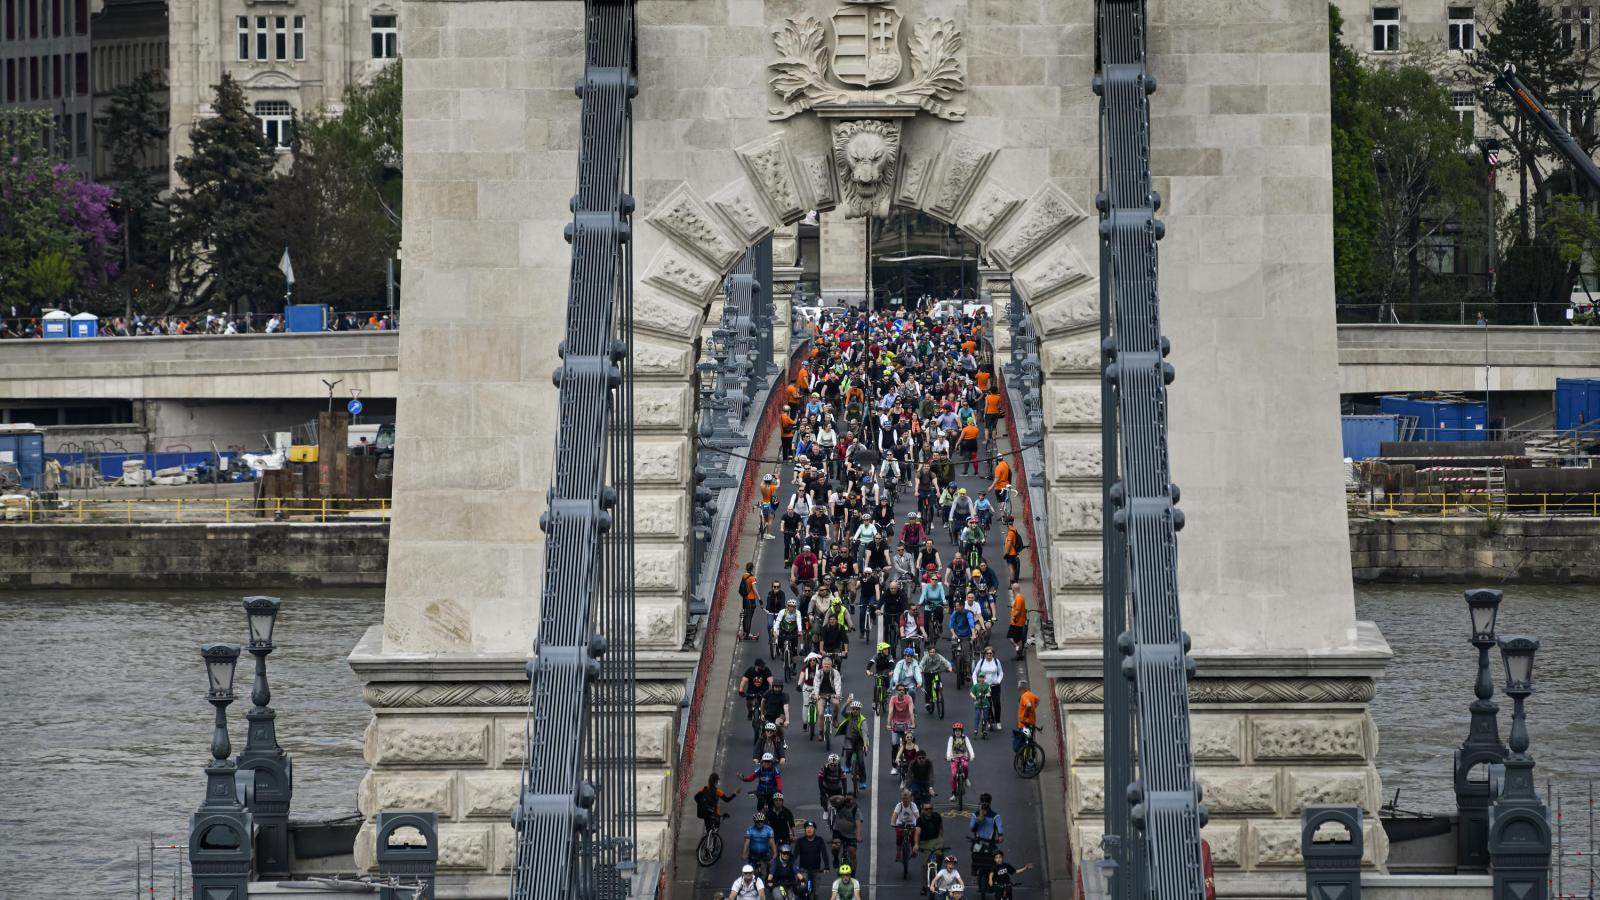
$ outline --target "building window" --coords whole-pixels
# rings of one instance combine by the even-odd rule
[[[397,15],[372,15],[371,20],[371,35],[372,55],[373,59],[392,59],[398,57],[398,38]]]
[[[273,33],[275,54],[274,59],[281,62],[287,60],[288,40],[287,17],[278,15],[274,20],[274,29]]]
[[[1461,52],[1472,52],[1475,48],[1475,34],[1472,7],[1448,7],[1448,49]]]
[[[258,61],[268,60],[268,40],[267,17],[259,16],[255,19],[256,57]]]
[[[1475,94],[1469,91],[1463,92],[1451,92],[1451,101],[1452,109],[1457,115],[1459,120],[1465,122],[1471,127],[1475,120],[1476,100]]]
[[[39,36],[39,4],[38,0],[29,0],[28,15],[28,19],[29,37],[36,38]]]
[[[38,56],[29,57],[29,99],[34,100],[40,99],[40,93],[39,89],[40,79],[39,58]]]
[[[76,156],[87,156],[89,151],[89,126],[87,113],[79,112],[76,116],[77,137],[75,151]]]
[[[305,61],[305,16],[294,16],[293,25],[293,58],[298,61]]]
[[[86,96],[89,92],[89,54],[85,52],[76,53],[75,64],[75,72],[76,94]]]
[[[62,0],[52,0],[50,13],[51,17],[51,33],[55,36],[59,37],[62,33]]]
[[[292,108],[287,101],[258,101],[255,105],[255,115],[260,120],[263,132],[271,144],[278,149],[288,149],[292,135]]]
[[[237,57],[239,61],[248,61],[250,57],[249,52],[250,41],[249,26],[249,18],[245,16],[238,16],[236,25],[237,39]]]
[[[1400,49],[1399,16],[1400,11],[1398,7],[1387,7],[1385,8],[1373,8],[1372,13],[1373,43],[1372,48],[1374,52],[1396,52]]]
[[[16,8],[17,0],[4,0],[5,40],[14,40],[16,35]]]
[[[17,68],[15,59],[7,59],[5,62],[5,78],[6,84],[5,97],[7,102],[15,102],[17,98],[16,84],[17,80]]]
[[[64,158],[72,155],[74,143],[73,117],[69,114],[64,116],[56,116],[56,122],[60,131],[60,153]]]
[[[59,98],[63,96],[63,74],[62,59],[60,55],[52,55],[51,60],[53,97]]]
[[[89,28],[89,7],[88,0],[75,0],[74,7],[74,32],[79,35],[87,35]]]

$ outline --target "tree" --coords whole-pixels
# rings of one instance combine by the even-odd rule
[[[264,230],[276,236],[277,253],[287,246],[295,264],[297,301],[329,304],[340,309],[373,309],[384,302],[385,261],[394,256],[400,239],[401,94],[400,67],[390,63],[369,84],[352,86],[345,94],[344,111],[337,116],[313,116],[296,128],[293,171],[273,184],[270,216],[275,223]]]
[[[123,220],[127,269],[121,277],[129,306],[137,293],[165,294],[169,258],[161,228],[166,216],[160,197],[162,179],[156,176],[165,170],[165,144],[168,131],[168,113],[157,97],[164,87],[160,72],[152,71],[137,76],[133,81],[114,90],[105,116],[96,122],[110,154],[110,179]]]
[[[257,120],[246,108],[242,92],[231,76],[224,74],[216,89],[212,117],[197,123],[191,134],[191,153],[176,160],[175,171],[183,183],[173,194],[170,230],[181,294],[186,305],[211,297],[241,313],[275,301],[278,255],[262,251],[261,238],[276,157]]]
[[[0,112],[0,304],[30,306],[30,301],[57,302],[74,289],[85,289],[102,283],[117,271],[108,250],[119,232],[108,215],[109,191],[102,186],[81,181],[69,167],[52,161],[42,138],[50,132],[51,122],[48,111],[4,110]]]
[[[1342,18],[1337,7],[1329,4],[1329,35],[1335,277],[1337,298],[1352,297],[1371,289],[1373,253],[1379,226],[1378,187],[1372,157],[1371,110],[1364,101],[1365,72],[1356,53],[1341,41]]]
[[[1422,264],[1419,256],[1447,222],[1473,217],[1482,209],[1475,190],[1478,183],[1466,154],[1471,138],[1469,126],[1457,117],[1445,92],[1431,72],[1419,65],[1378,66],[1366,72],[1365,95],[1372,114],[1371,129],[1380,185],[1376,264],[1382,303],[1393,303],[1399,293],[1401,275],[1405,278],[1405,297],[1414,303],[1419,295]]]

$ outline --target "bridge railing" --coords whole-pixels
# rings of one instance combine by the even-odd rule
[[[240,523],[266,521],[332,522],[357,517],[387,520],[392,500],[385,498],[353,499],[275,498],[87,498],[48,500],[19,496],[16,500],[0,500],[0,522],[24,522],[32,524]]]
[[[1366,495],[1352,495],[1348,502],[1348,512],[1368,515],[1440,517],[1445,516],[1487,515],[1567,516],[1600,517],[1600,493],[1542,493],[1484,491],[1480,492],[1455,492],[1391,493],[1381,497]]]

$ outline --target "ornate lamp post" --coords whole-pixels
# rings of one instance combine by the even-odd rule
[[[266,658],[274,648],[272,637],[281,602],[278,597],[254,596],[243,600],[249,631],[249,642],[246,648],[255,659],[255,673],[251,696],[253,706],[246,714],[248,725],[246,744],[238,759],[239,770],[254,770],[254,790],[250,805],[257,826],[256,863],[260,876],[268,878],[286,878],[289,874],[288,835],[287,819],[292,795],[292,761],[277,743],[275,733],[275,712],[269,705],[271,697],[266,671]]]
[[[1529,741],[1523,704],[1533,691],[1532,674],[1534,657],[1540,642],[1528,636],[1507,636],[1499,641],[1506,674],[1505,690],[1514,703],[1508,753],[1503,767],[1497,767],[1491,776],[1491,790],[1496,798],[1490,814],[1488,840],[1493,876],[1494,900],[1549,900],[1549,871],[1552,846],[1546,807],[1536,795],[1533,774],[1535,763],[1528,751]]]
[[[226,707],[234,701],[233,679],[240,648],[237,644],[215,642],[202,645],[201,653],[205,662],[208,686],[206,700],[216,708],[211,748],[211,759],[206,769],[207,781],[206,798],[191,819],[189,846],[194,895],[219,900],[246,900],[252,857],[251,837],[253,825],[251,815],[239,802],[236,785],[236,768],[229,758],[231,747],[227,729]]]
[[[1494,690],[1489,652],[1496,644],[1495,626],[1503,592],[1492,589],[1478,589],[1464,592],[1471,619],[1472,632],[1469,642],[1478,649],[1478,667],[1475,688],[1476,700],[1470,704],[1471,722],[1468,736],[1454,755],[1453,778],[1458,805],[1457,866],[1462,869],[1486,870],[1489,864],[1487,841],[1489,805],[1492,799],[1487,775],[1488,767],[1505,761],[1506,749],[1499,736],[1497,717],[1498,706],[1491,700]]]

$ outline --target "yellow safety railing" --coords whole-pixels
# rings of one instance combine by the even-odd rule
[[[1600,493],[1531,493],[1391,492],[1382,497],[1373,497],[1365,493],[1350,495],[1348,508],[1354,512],[1373,514],[1441,516],[1479,514],[1600,516]]]
[[[333,499],[301,498],[80,498],[45,501],[30,498],[0,507],[0,521],[25,521],[31,523],[144,523],[161,522],[226,523],[285,519],[292,520],[333,521],[357,514],[388,513],[392,501],[387,498]]]

